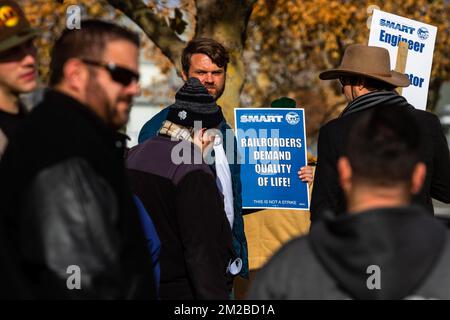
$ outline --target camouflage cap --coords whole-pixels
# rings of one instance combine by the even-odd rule
[[[19,5],[15,1],[9,0],[0,0],[0,53],[14,47],[35,37],[39,33],[38,30],[32,28]]]

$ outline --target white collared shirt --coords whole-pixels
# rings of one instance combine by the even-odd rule
[[[218,141],[219,137],[217,136],[214,144],[215,160],[215,165],[217,177],[216,183],[217,183],[219,189],[222,193],[224,197],[224,207],[231,229],[233,228],[234,216],[233,194],[231,174],[228,161],[223,147],[222,141]],[[216,141],[219,142],[221,143],[216,143]]]

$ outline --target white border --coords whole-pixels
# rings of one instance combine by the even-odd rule
[[[255,111],[264,110],[269,110],[273,111],[277,110],[290,111],[301,111],[303,115],[303,125],[304,147],[305,165],[308,165],[307,156],[307,141],[305,121],[305,112],[304,108],[234,108],[235,132],[237,143],[239,143],[237,136],[238,131],[237,128],[237,110]],[[310,196],[309,183],[307,183],[307,208],[295,208],[289,207],[291,208],[279,207],[242,207],[242,209],[271,209],[275,210],[276,209],[289,210],[310,211]],[[238,148],[239,150],[239,145]]]

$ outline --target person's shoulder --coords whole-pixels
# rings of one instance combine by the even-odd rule
[[[330,288],[334,290],[333,283],[326,274],[315,255],[310,244],[310,240],[307,235],[291,240],[280,249],[274,255],[262,269],[258,273],[255,280],[249,295],[250,299],[316,299],[322,297],[325,288]],[[328,281],[324,287],[324,280]]]
[[[438,116],[431,112],[414,108],[411,111],[413,115],[419,123],[419,125],[422,123],[440,123]]]
[[[144,158],[148,159],[151,158],[157,161],[170,162],[170,166],[173,168],[172,172],[172,180],[177,186],[184,178],[204,180],[205,179],[211,179],[214,175],[209,165],[204,160],[201,151],[191,142],[184,140],[172,140],[171,138],[164,136],[156,136],[144,142],[140,148]]]
[[[319,129],[319,140],[321,145],[323,145],[327,142],[335,145],[339,144],[340,146],[343,139],[346,131],[349,126],[347,119],[340,118],[336,118],[329,121]]]
[[[347,116],[334,118],[325,123],[320,129],[320,132],[323,133],[323,132],[330,133],[340,132],[341,131],[350,125],[353,124],[355,118],[360,117],[359,113],[354,113],[356,114],[351,114]]]
[[[426,278],[414,294],[406,298],[411,299],[450,299],[450,275],[448,271],[450,267],[450,231],[446,230],[446,235],[442,250],[440,256],[436,260],[433,266],[429,272]]]
[[[328,121],[323,125],[321,126],[320,130],[323,131],[331,130],[333,128],[340,125],[339,124],[342,122],[339,118],[335,118]]]
[[[337,119],[333,119],[327,122],[319,128],[319,138],[320,136],[322,141],[323,139],[323,137],[329,135],[329,133],[335,131],[338,125],[337,124]]]
[[[29,150],[40,150],[44,153],[52,150],[45,150],[51,147],[50,145],[54,145],[62,139],[66,132],[61,129],[65,126],[59,123],[53,112],[49,112],[48,108],[41,103],[34,107],[32,111],[23,119],[20,126],[11,138],[9,143],[12,145],[16,145],[21,154],[25,153]],[[40,155],[36,153],[35,157],[39,157]],[[66,123],[66,125],[71,125],[71,123]]]
[[[185,181],[189,180],[190,181],[194,180],[198,182],[213,181],[214,183],[214,175],[211,169],[207,164],[203,163],[192,163],[180,163],[177,167],[174,176],[174,182],[177,186],[181,181]]]
[[[219,125],[220,128],[223,129],[232,129],[230,125],[225,121],[222,121]]]
[[[148,139],[144,142],[137,145],[130,149],[127,154],[126,164],[127,170],[143,172],[168,179],[176,186],[183,182],[191,182],[202,183],[206,180],[213,180],[214,175],[208,165],[204,162],[200,151],[191,142],[183,140],[173,140],[167,136],[159,135]]]
[[[172,163],[170,159],[171,152],[175,145],[176,145],[177,141],[171,141],[170,137],[163,136],[159,136],[154,136],[136,145],[128,150],[127,155],[127,166],[133,168],[147,167],[149,165],[156,165],[155,161],[156,162],[164,162],[160,165]]]
[[[139,133],[139,138],[138,136],[139,143],[141,143],[152,137],[156,136],[158,134],[158,130],[161,128],[162,124],[166,119],[169,111],[169,107],[166,107],[159,112],[151,118],[144,124]]]
[[[437,134],[441,134],[441,125],[438,116],[431,112],[413,108],[415,109],[411,109],[412,114],[420,128],[423,133],[428,134],[432,136],[434,136]]]
[[[301,236],[291,240],[284,245],[277,251],[273,257],[269,262],[267,266],[270,268],[274,268],[284,270],[284,271],[295,272],[299,267],[313,263],[315,263],[315,258],[313,252],[311,248],[310,240],[308,236]]]
[[[156,124],[158,124],[158,126],[160,122],[164,122],[166,119],[169,111],[169,107],[166,107],[160,111],[146,122],[143,127],[143,128],[155,125]]]
[[[438,119],[438,117],[436,115],[429,111],[415,108],[412,106],[409,108],[413,115],[417,117],[422,117],[428,119]]]
[[[158,135],[151,137],[143,142],[139,143],[131,148],[129,152],[132,154],[138,152],[140,152],[144,150],[149,151],[153,148],[164,148],[171,149],[174,143],[169,137]]]

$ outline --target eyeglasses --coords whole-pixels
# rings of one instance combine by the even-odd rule
[[[108,71],[111,77],[114,81],[119,83],[125,86],[127,86],[134,81],[139,81],[139,74],[127,68],[122,67],[118,66],[114,63],[109,63],[99,62],[87,59],[81,59],[85,64],[101,67]]]

